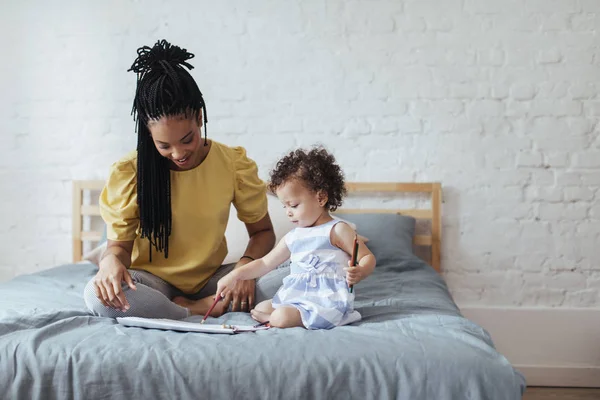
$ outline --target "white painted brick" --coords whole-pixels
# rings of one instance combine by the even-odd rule
[[[491,49],[482,50],[478,51],[477,55],[478,63],[479,65],[488,66],[501,66],[505,63],[506,55],[504,51],[500,48],[489,48]]]
[[[512,7],[516,6],[520,3],[513,0],[506,1],[501,4],[491,1],[487,2],[478,0],[465,0],[464,7],[466,11],[474,13],[490,14],[494,14],[505,13]]]
[[[427,101],[415,101],[410,104],[410,114],[419,117],[425,117],[433,115],[454,115],[452,116],[460,115],[464,109],[464,103],[458,100],[447,100],[439,101],[429,100]]]
[[[533,100],[530,111],[530,115],[535,116],[577,116],[582,114],[582,103],[578,101],[561,101],[539,100]]]
[[[526,296],[533,296],[533,304],[538,305],[542,304],[548,307],[556,307],[560,306],[564,303],[566,295],[566,290],[562,289],[549,289],[543,288],[531,293],[527,293]]]
[[[508,98],[509,96],[509,87],[505,84],[498,84],[491,87],[491,97],[494,99],[502,100]]]
[[[433,31],[447,32],[451,31],[454,27],[454,22],[451,18],[441,15],[433,17],[427,18],[426,23],[427,29]]]
[[[344,131],[344,135],[352,137],[361,136],[370,133],[371,127],[368,122],[363,119],[351,119],[346,125]]]
[[[531,21],[535,21],[535,17],[531,15],[516,15],[513,13],[508,13],[501,15],[493,15],[493,27],[501,27],[501,29],[505,31],[510,32],[510,34],[526,32],[533,32],[538,30],[540,28],[535,24]]]
[[[574,31],[593,31],[597,30],[600,25],[600,16],[596,14],[578,14],[572,16],[571,21],[571,26]]]
[[[569,157],[568,153],[546,153],[544,156],[544,164],[550,167],[565,167],[569,165]]]
[[[462,289],[460,290],[451,290],[451,294],[454,300],[458,304],[480,304],[482,296],[482,290],[472,290]]]
[[[393,133],[398,132],[398,119],[396,118],[388,117],[386,118],[377,119],[371,122],[372,130],[373,134]]]
[[[596,220],[600,220],[600,204],[595,204],[590,207],[590,217],[596,219]]]
[[[497,169],[507,169],[513,167],[515,163],[515,155],[511,153],[490,153],[485,155],[485,163],[488,168]]]
[[[454,116],[440,116],[436,117],[430,117],[424,120],[423,125],[423,131],[431,131],[435,133],[445,133],[457,135],[458,134],[465,135],[461,137],[469,138],[469,135],[478,135],[482,133],[482,129],[481,125],[464,116],[452,117]],[[472,144],[475,139],[474,138],[471,142]]]
[[[565,31],[569,29],[569,16],[564,14],[539,14],[541,30],[546,31]]]
[[[497,118],[493,117],[489,117],[482,120],[481,123],[483,127],[483,131],[477,132],[480,133],[485,132],[486,134],[490,134],[498,136],[506,136],[512,132],[514,132],[514,126],[511,121],[506,118],[502,117]],[[519,149],[527,147],[531,147],[528,139],[526,143],[529,146],[525,146],[521,138],[521,143],[517,146]]]
[[[548,81],[541,82],[537,85],[538,89],[538,97],[541,101],[542,99],[541,104],[546,104],[550,102],[553,102],[557,99],[563,99],[567,96],[570,85],[569,81],[562,80],[558,78]]]
[[[540,276],[539,272],[543,267],[549,255],[543,254],[524,254],[526,255],[521,255],[516,258],[515,267],[522,271],[527,272],[538,272],[537,276]],[[532,284],[532,279],[528,278],[524,280],[530,284]]]
[[[589,99],[594,97],[598,95],[598,90],[593,82],[578,82],[572,84],[569,88],[569,92],[570,96],[574,99]]]
[[[404,133],[418,133],[422,131],[422,123],[420,119],[416,119],[412,117],[399,117],[397,123],[399,132]]]
[[[588,221],[584,221],[580,223],[579,223],[577,227],[577,234],[579,235],[591,237],[589,236],[595,236],[600,235],[600,225],[597,223]]]
[[[590,48],[586,48],[578,47],[576,48],[568,47],[564,49],[563,48],[564,64],[572,62],[578,65],[588,65],[592,66],[595,61],[595,55],[594,51]],[[581,76],[586,76],[585,74]]]
[[[573,152],[586,148],[588,142],[588,138],[584,136],[570,136],[569,140],[565,140],[564,134],[554,130],[549,130],[544,136],[540,131],[532,132],[532,136],[536,145],[537,149],[544,152],[549,151],[554,151],[559,150]]]
[[[531,171],[531,181],[534,185],[539,186],[554,186],[556,182],[555,172],[551,170],[536,169],[536,170]]]
[[[595,0],[580,0],[581,11],[586,12],[600,12],[600,4]]]
[[[544,262],[543,264],[538,266],[538,268],[534,270],[530,267],[531,271],[523,271],[523,287],[529,291],[527,292],[536,292],[544,287],[544,283],[545,275],[540,272],[540,266],[547,264]]]
[[[437,85],[423,84],[418,89],[418,96],[422,98],[431,99],[444,99],[448,97],[448,91],[446,86],[441,85]]]
[[[568,132],[573,135],[586,135],[590,134],[594,126],[593,122],[588,118],[565,118],[568,125]]]
[[[339,2],[290,2],[285,5],[263,0],[247,3],[181,1],[189,12],[183,20],[166,2],[129,3],[121,14],[110,16],[110,25],[94,20],[100,9],[91,3],[58,1],[53,7],[36,0],[11,5],[30,23],[27,32],[17,29],[18,23],[0,14],[0,30],[28,44],[27,54],[10,45],[3,55],[21,67],[5,66],[9,74],[23,79],[1,81],[0,118],[3,122],[4,145],[0,147],[0,190],[9,194],[0,206],[1,280],[70,260],[70,180],[106,177],[109,165],[137,144],[130,112],[136,76],[125,73],[140,45],[153,43],[143,37],[169,36],[195,53],[193,73],[207,101],[210,138],[233,145],[243,145],[257,162],[263,179],[279,156],[297,146],[308,146],[319,142],[334,150],[349,180],[376,181],[440,180],[445,187],[443,260],[449,286],[457,301],[489,305],[597,307],[600,272],[597,254],[600,220],[600,170],[595,157],[600,150],[597,22],[600,0],[450,0],[391,0]],[[191,21],[199,7],[212,16],[200,25]],[[189,37],[218,37],[197,48]],[[584,275],[586,287],[573,274]],[[24,151],[31,161],[22,164]]]
[[[589,168],[600,169],[600,151],[587,151],[574,155],[573,165],[576,167],[581,168]]]
[[[580,175],[582,184],[586,186],[600,186],[600,172],[598,171],[595,171],[591,172],[581,172]]]
[[[593,289],[587,289],[570,292],[567,293],[565,303],[572,307],[593,307],[600,301],[598,287]]]
[[[535,12],[545,13],[549,10],[556,12],[568,13],[572,13],[580,11],[580,8],[578,3],[574,1],[552,0],[526,0],[523,2],[526,11]]]
[[[585,276],[578,272],[560,272],[554,275],[548,276],[544,279],[546,287],[551,289],[555,289],[578,290],[585,289],[587,280]]]
[[[555,64],[551,66],[546,66],[547,72],[547,84],[550,85],[548,82],[559,82],[554,85],[560,85],[562,91],[562,86],[568,87],[569,81],[573,79],[573,77],[585,77],[592,76],[596,71],[596,66],[589,63],[589,59],[587,56],[590,50],[585,54],[587,58],[580,63],[569,64],[565,61],[559,64]]]
[[[293,133],[302,131],[302,120],[298,118],[278,118],[274,123],[273,128],[275,132],[280,133]]]
[[[233,134],[242,134],[247,131],[248,127],[246,122],[238,119],[222,119],[215,122],[216,127],[214,129],[224,133]]]
[[[512,101],[506,101],[506,115],[510,117],[524,117],[529,114],[530,106],[530,102]]]
[[[593,288],[595,289],[600,288],[600,272],[592,272],[590,275],[589,279],[588,277],[588,288]]]
[[[404,5],[404,12],[408,15],[415,15],[426,16],[426,18],[435,18],[439,15],[458,13],[462,8],[462,0],[448,0],[441,3],[435,0],[405,0]]]
[[[564,220],[562,219],[571,220],[580,220],[586,218],[588,214],[589,206],[586,204],[577,204],[579,203],[565,205],[563,204],[553,204],[549,203],[547,204],[540,204],[538,213],[538,217],[542,220],[549,221]]]
[[[536,118],[529,124],[524,128],[529,132],[535,135],[542,137],[548,136],[549,133],[553,133],[557,132],[563,134],[567,134],[569,131],[569,127],[567,124],[566,120],[562,118],[560,119],[553,117],[539,117],[541,118]]]
[[[541,167],[543,162],[542,154],[538,152],[534,153],[527,152],[523,152],[518,155],[517,160],[517,166],[532,167]]]
[[[382,14],[376,14],[367,19],[367,28],[370,32],[378,34],[385,33],[392,33],[395,29],[395,23],[394,19],[390,16]]]
[[[586,114],[589,116],[600,116],[600,101],[589,101],[585,103]]]
[[[562,54],[560,50],[556,48],[552,49],[546,50],[539,50],[537,57],[537,62],[541,64],[551,64],[558,63],[562,61]]]
[[[567,237],[572,237],[576,235],[578,225],[577,221],[572,221],[560,220],[558,221],[551,221],[549,224],[551,232],[554,236],[559,238],[564,236]],[[555,263],[562,260],[551,259],[550,262]],[[573,267],[572,265],[568,265],[569,269]]]
[[[467,114],[470,118],[490,116],[499,116],[504,115],[505,111],[504,105],[501,101],[491,100],[482,100],[473,102],[467,105]]]
[[[550,203],[561,203],[563,200],[563,192],[560,188],[552,187],[535,187],[527,187],[526,192],[526,199],[532,201],[542,201]]]
[[[425,31],[426,27],[424,18],[416,16],[401,15],[397,15],[395,18],[395,25],[397,29],[403,32],[421,32]]]
[[[574,186],[576,187],[564,187],[564,199],[566,202],[587,201],[594,199],[595,192],[586,187]]]
[[[450,87],[450,96],[454,98],[462,98],[460,99],[469,98],[473,98],[477,96],[478,90],[477,85],[471,84],[451,84]]]

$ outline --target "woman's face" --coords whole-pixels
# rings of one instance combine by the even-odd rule
[[[170,160],[175,170],[187,170],[192,169],[199,165],[208,150],[204,150],[200,129],[201,128],[200,117],[196,120],[192,117],[181,116],[176,116],[162,117],[157,120],[151,120],[148,124],[148,128],[150,132],[154,143],[159,153],[164,157]]]

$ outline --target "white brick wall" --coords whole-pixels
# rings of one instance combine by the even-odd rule
[[[445,188],[443,264],[446,279],[460,304],[577,307],[600,306],[600,207],[600,49],[598,43],[600,0],[481,0],[263,1],[122,1],[102,2],[57,0],[52,2],[0,0],[0,33],[4,39],[0,65],[0,187],[3,194],[0,212],[0,280],[70,261],[70,180],[106,177],[109,164],[136,145],[130,111],[135,75],[125,72],[134,59],[136,47],[164,37],[196,53],[194,74],[208,102],[209,136],[226,143],[244,145],[260,165],[262,177],[281,154],[295,146],[322,142],[335,152],[350,180],[390,181],[395,180],[441,181]]]

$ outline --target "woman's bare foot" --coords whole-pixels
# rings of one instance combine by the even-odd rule
[[[271,314],[266,312],[255,310],[257,309],[252,309],[250,312],[252,318],[261,323],[269,321]]]
[[[192,300],[181,296],[178,296],[172,299],[172,301],[177,304],[190,310],[191,315],[205,315],[214,302],[214,297],[210,296],[197,300]],[[211,312],[209,316],[216,317],[221,316],[225,311],[225,301],[220,301]]]

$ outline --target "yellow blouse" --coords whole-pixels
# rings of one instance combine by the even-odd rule
[[[232,203],[237,210],[238,219],[246,223],[256,223],[267,214],[266,184],[258,178],[256,163],[248,158],[243,147],[229,147],[213,140],[209,153],[201,164],[192,170],[170,172],[171,185],[172,230],[169,239],[169,257],[164,259],[164,253],[152,249],[152,262],[149,262],[149,242],[147,238],[140,239],[137,197],[137,151],[131,152],[111,166],[109,177],[100,197],[101,214],[107,226],[107,239],[115,241],[134,241],[131,268],[145,270],[163,279],[186,293],[191,294],[200,290],[217,270],[227,254],[227,243],[224,235]]]

